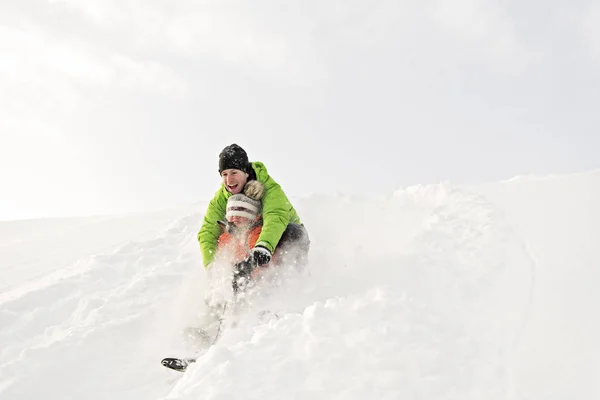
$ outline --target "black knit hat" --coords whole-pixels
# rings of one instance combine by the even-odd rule
[[[230,169],[237,169],[248,173],[248,167],[249,163],[247,154],[245,150],[236,144],[231,144],[223,149],[219,155],[219,173],[222,173],[223,170]]]

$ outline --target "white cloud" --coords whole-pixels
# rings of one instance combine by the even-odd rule
[[[235,64],[250,64],[266,70],[271,70],[281,68],[287,63],[289,58],[288,49],[283,38],[265,31],[255,24],[251,19],[239,14],[228,14],[222,11],[212,10],[208,12],[197,10],[195,12],[177,15],[166,21],[164,34],[178,53],[191,57],[206,54],[216,56],[225,61]]]
[[[172,2],[125,0],[106,0],[102,2],[81,2],[74,0],[62,0],[61,3],[79,11],[94,23],[106,29],[119,30],[124,33],[123,38],[131,41],[138,47],[150,52],[157,51],[171,52],[183,57],[191,58],[204,56],[215,57],[229,63],[250,65],[267,70],[278,69],[288,64],[290,55],[285,39],[281,36],[263,29],[260,23],[241,7],[229,7],[220,3],[210,4],[205,2],[187,1]]]
[[[275,5],[248,6],[245,2],[200,2],[189,0],[174,2],[155,0],[107,0],[95,2],[82,2],[75,0],[64,0],[57,2],[72,11],[78,12],[102,31],[127,43],[129,48],[142,54],[176,56],[188,59],[217,61],[247,70],[253,69],[269,73],[273,80],[282,79],[304,82],[318,79],[328,75],[328,62],[333,55],[342,54],[349,49],[371,49],[387,42],[413,49],[420,42],[433,52],[433,46],[443,46],[443,37],[465,52],[455,58],[483,64],[492,71],[504,73],[520,73],[539,59],[540,54],[527,46],[521,39],[506,9],[499,3],[492,0],[439,0],[394,2],[385,0],[371,3],[358,1],[328,3],[312,2],[290,5],[291,10],[286,11]]]
[[[470,50],[475,49],[486,58],[489,66],[501,72],[521,72],[540,56],[532,49],[527,47],[520,38],[512,21],[509,16],[499,3],[491,0],[436,0],[430,7],[431,17],[444,29],[451,33],[458,39],[464,43],[466,48]]]
[[[15,82],[39,84],[46,80],[45,76],[38,75],[41,69],[55,74],[68,76],[79,81],[83,81],[95,83],[106,83],[107,79],[106,69],[82,50],[66,43],[54,40],[43,32],[31,27],[24,29],[19,29],[0,26],[0,52],[11,56],[0,59],[0,68],[5,78]]]
[[[146,91],[163,93],[164,94],[185,94],[187,91],[187,84],[185,80],[171,69],[164,65],[154,62],[150,62],[138,61],[122,55],[115,55],[110,59],[111,74],[111,78],[120,87],[132,90],[142,89]]]
[[[590,53],[591,57],[600,63],[600,5],[595,5],[586,11],[582,16],[580,27],[581,27],[581,33],[585,44]]]
[[[59,112],[71,110],[85,98],[90,95],[89,90],[94,89],[101,90],[111,85],[120,90],[141,90],[148,93],[175,94],[185,93],[186,87],[185,81],[169,68],[154,62],[140,61],[118,55],[106,55],[97,51],[88,44],[75,40],[66,41],[57,39],[43,31],[34,28],[22,29],[0,26],[0,53],[10,56],[0,58],[0,107],[13,113],[32,116],[37,111]]]
[[[4,27],[0,27],[0,52],[11,56],[0,58],[0,110],[9,110],[8,114],[22,114],[26,116],[36,109],[46,109],[51,112],[71,107],[77,100],[73,88],[64,81],[66,75],[71,75],[72,80],[83,80],[102,81],[105,77],[105,71],[76,52],[68,52],[65,47],[57,43],[52,43],[43,35],[38,32],[21,30]],[[86,63],[88,70],[77,69]]]

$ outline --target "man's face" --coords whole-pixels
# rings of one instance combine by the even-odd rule
[[[241,193],[247,181],[249,175],[241,170],[235,169],[222,170],[221,175],[224,183],[227,189],[230,193],[235,194]]]

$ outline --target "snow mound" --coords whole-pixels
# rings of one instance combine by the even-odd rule
[[[253,304],[255,311],[270,310],[271,320],[259,322],[251,312],[233,331],[227,331],[220,342],[191,367],[165,398],[169,399],[340,398],[348,399],[379,398],[503,398],[511,388],[510,353],[526,320],[533,279],[531,261],[521,243],[506,224],[501,212],[480,196],[449,185],[411,187],[381,201],[346,199],[342,196],[317,200],[320,205],[302,204],[310,231],[327,236],[327,245],[316,240],[311,259],[311,278],[299,278],[282,288],[271,288],[267,297]]]

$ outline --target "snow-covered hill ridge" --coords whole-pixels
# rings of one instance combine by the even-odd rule
[[[0,397],[10,399],[32,398],[37,395],[47,398],[286,398],[508,398],[533,398],[542,393],[591,393],[593,382],[584,376],[561,376],[561,365],[552,362],[573,346],[560,341],[568,332],[543,329],[556,324],[544,312],[545,291],[552,285],[546,274],[564,271],[540,255],[574,254],[567,248],[545,247],[527,219],[541,209],[534,195],[522,198],[512,182],[467,189],[446,184],[410,187],[380,199],[315,195],[295,203],[312,237],[310,276],[292,276],[283,287],[270,288],[266,297],[256,299],[255,310],[271,310],[271,317],[258,322],[251,311],[235,329],[226,331],[220,342],[183,376],[164,369],[158,362],[164,355],[187,355],[181,332],[186,323],[193,326],[206,284],[195,236],[204,210],[185,210],[170,225],[158,220],[153,238],[131,239],[110,250],[90,254],[67,266],[58,266],[51,276],[40,271],[41,278],[29,279],[0,292]],[[53,249],[67,254],[86,248],[85,238],[77,234]],[[546,350],[544,371],[528,351],[543,336],[553,351]],[[570,186],[570,197],[597,199],[597,187]],[[584,202],[571,217],[577,221],[580,212],[597,219],[596,202]],[[563,190],[546,180],[554,197],[546,195],[545,208],[551,210]],[[581,369],[592,359],[566,355],[570,367]],[[578,225],[577,237],[596,233],[590,225]],[[579,346],[590,346],[593,330],[580,338]],[[582,265],[595,257],[583,252]],[[554,240],[547,227],[538,227]],[[0,253],[3,268],[7,253]],[[143,224],[152,225],[150,216]]]
[[[311,267],[311,278],[298,285],[271,294],[261,307],[276,310],[281,317],[262,325],[226,334],[220,343],[196,364],[166,398],[358,398],[399,398],[418,395],[423,398],[456,398],[470,393],[473,398],[501,398],[511,386],[509,354],[523,327],[531,299],[533,265],[521,245],[504,223],[501,213],[479,196],[448,185],[412,188],[383,201],[346,201],[342,198],[320,199],[318,205],[301,205],[309,211],[307,220],[318,221],[329,241],[325,246],[316,246]]]

